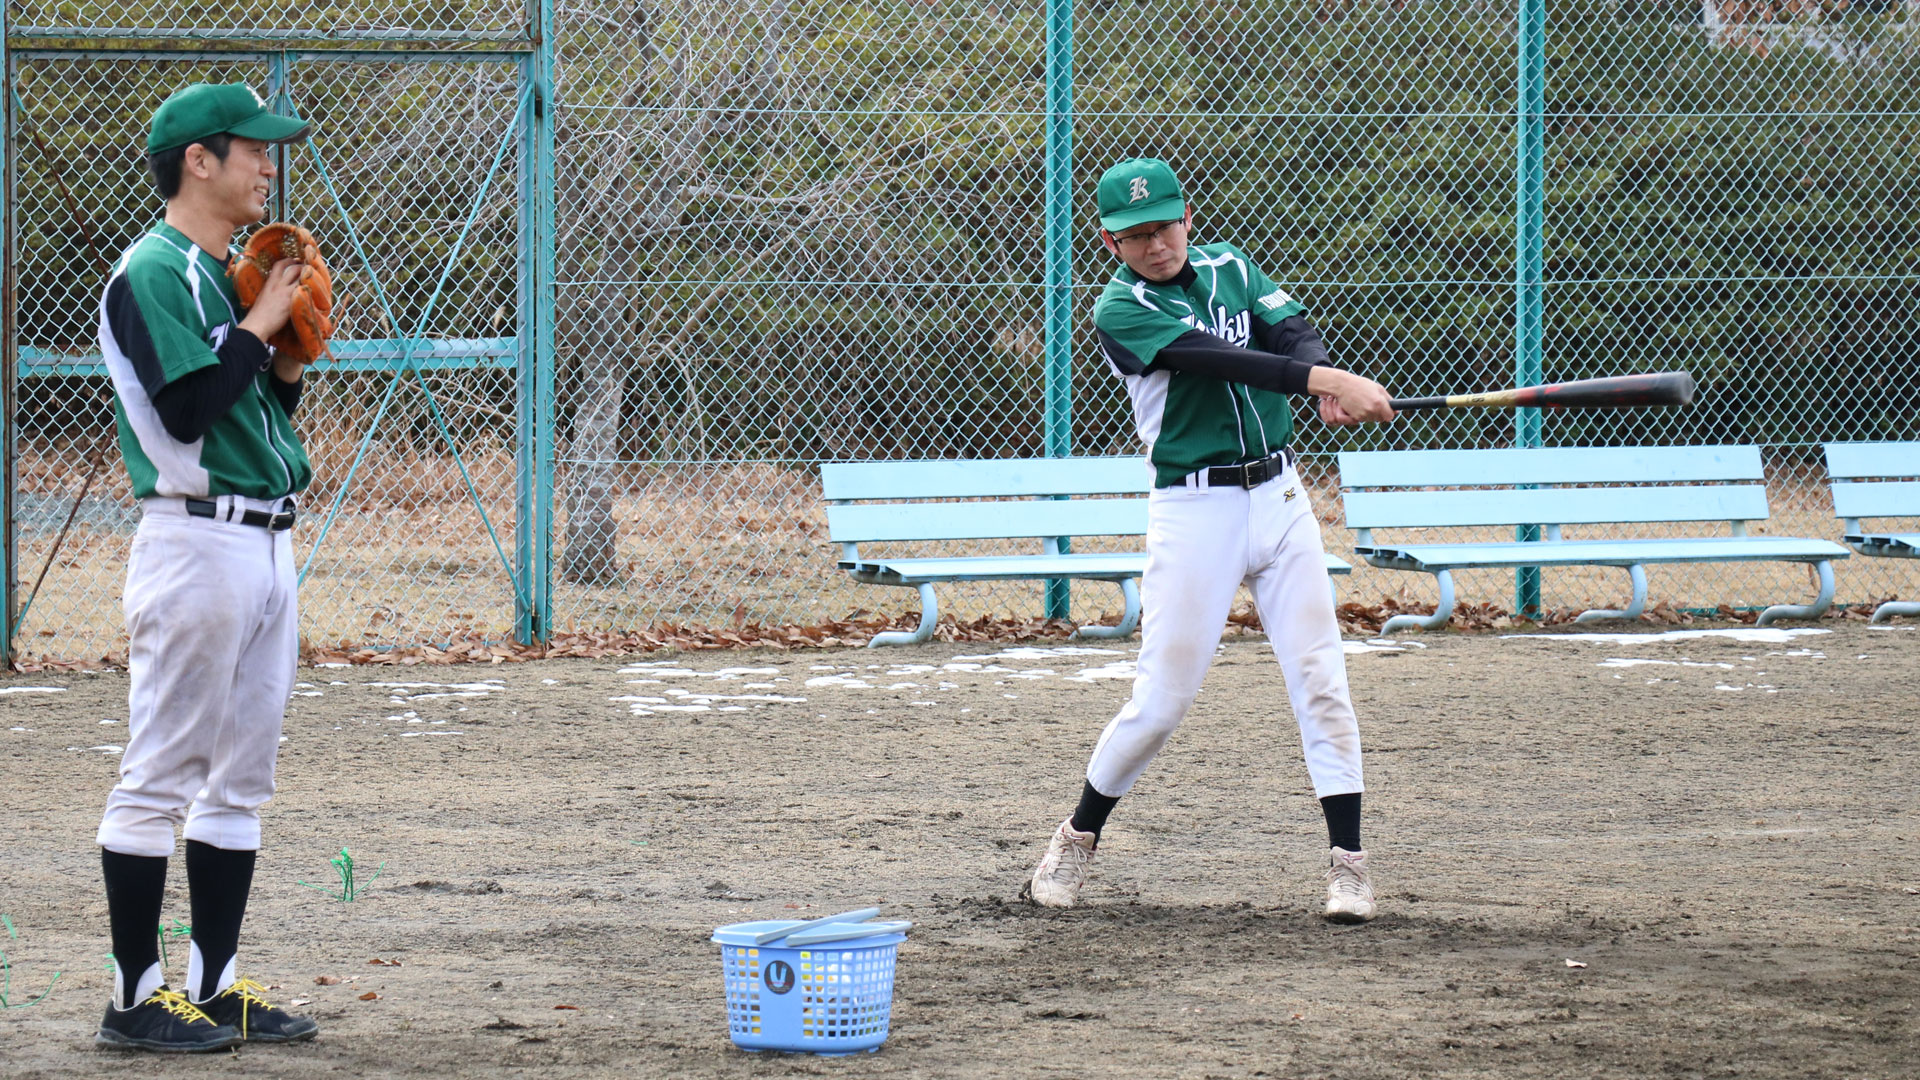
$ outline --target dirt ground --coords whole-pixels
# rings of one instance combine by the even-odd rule
[[[1334,927],[1316,918],[1325,843],[1277,671],[1261,639],[1230,639],[1190,720],[1113,818],[1082,909],[1042,912],[1015,898],[1052,825],[1070,809],[1091,742],[1127,692],[1133,646],[922,647],[877,651],[719,653],[485,667],[306,669],[291,705],[241,966],[323,1023],[316,1042],[184,1060],[108,1054],[90,1046],[111,976],[93,830],[125,739],[125,677],[114,673],[0,679],[0,805],[15,831],[0,876],[16,1005],[65,972],[41,1004],[0,1012],[0,1071],[8,1077],[343,1076],[1510,1077],[1913,1077],[1920,1043],[1919,629],[1828,625],[1723,636],[1425,635],[1383,646],[1349,643],[1368,756],[1367,836],[1384,913],[1370,926]],[[715,925],[830,912],[869,904],[917,924],[901,950],[891,1038],[876,1056],[745,1055],[727,1042]],[[315,892],[343,845],[376,881],[352,904]],[[187,919],[184,873],[175,860],[165,917]],[[171,977],[184,979],[184,942],[173,943]]]

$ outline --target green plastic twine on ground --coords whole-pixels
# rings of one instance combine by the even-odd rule
[[[343,847],[337,856],[329,860],[339,879],[338,891],[301,881],[297,884],[325,893],[338,902],[351,902],[364,892],[384,871],[385,860],[365,882],[356,885],[353,859],[347,848]]]
[[[45,1000],[62,973],[56,970],[45,992],[29,1001],[15,1003],[11,1000],[10,961],[4,949],[0,949],[0,1009],[26,1008]],[[8,914],[0,913],[0,926],[3,926],[10,940],[18,940],[18,934]]]
[[[170,966],[167,950],[167,942],[169,938],[190,937],[192,930],[191,926],[176,918],[171,920],[172,926],[161,924],[157,928],[163,968]]]

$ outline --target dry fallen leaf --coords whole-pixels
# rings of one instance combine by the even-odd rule
[[[552,1007],[556,1010],[563,1010],[580,1011],[578,1006],[567,1004],[559,1004]]]
[[[295,1007],[303,1006],[311,1003],[311,999],[301,999],[297,998],[290,1001],[290,1006]]]
[[[317,985],[329,986],[339,984],[341,981],[340,977],[328,975],[315,976],[313,981]]]
[[[376,965],[397,967],[402,966],[402,962],[396,959],[384,959],[375,957],[369,960],[369,964]]]
[[[1567,968],[1572,969],[1583,969],[1588,967],[1588,964],[1570,959],[1566,959],[1564,962]]]
[[[369,991],[359,996],[359,1000],[366,1001],[376,1000],[379,995],[375,992]]]

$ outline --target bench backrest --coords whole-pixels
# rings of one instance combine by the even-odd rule
[[[1349,452],[1337,454],[1347,526],[1360,531],[1374,528],[1725,521],[1741,523],[1769,517],[1760,453],[1756,446],[1685,446]],[[1448,487],[1455,490],[1392,490]]]
[[[1146,498],[1154,475],[1142,456],[1124,457],[1048,458],[826,463],[820,466],[831,540],[840,543],[1145,534],[1147,521]],[[1139,495],[1135,498],[1076,498],[1091,495]],[[977,500],[975,502],[905,500]]]
[[[1879,443],[1827,443],[1824,447],[1836,516],[1846,519],[1848,531],[1858,531],[1858,521],[1863,518],[1904,517],[1920,516],[1920,442],[1883,442]]]

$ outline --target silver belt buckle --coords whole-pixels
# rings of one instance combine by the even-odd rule
[[[1249,489],[1279,476],[1284,472],[1288,459],[1288,451],[1284,449],[1282,451],[1256,462],[1248,463],[1244,468],[1243,478],[1244,486]]]

